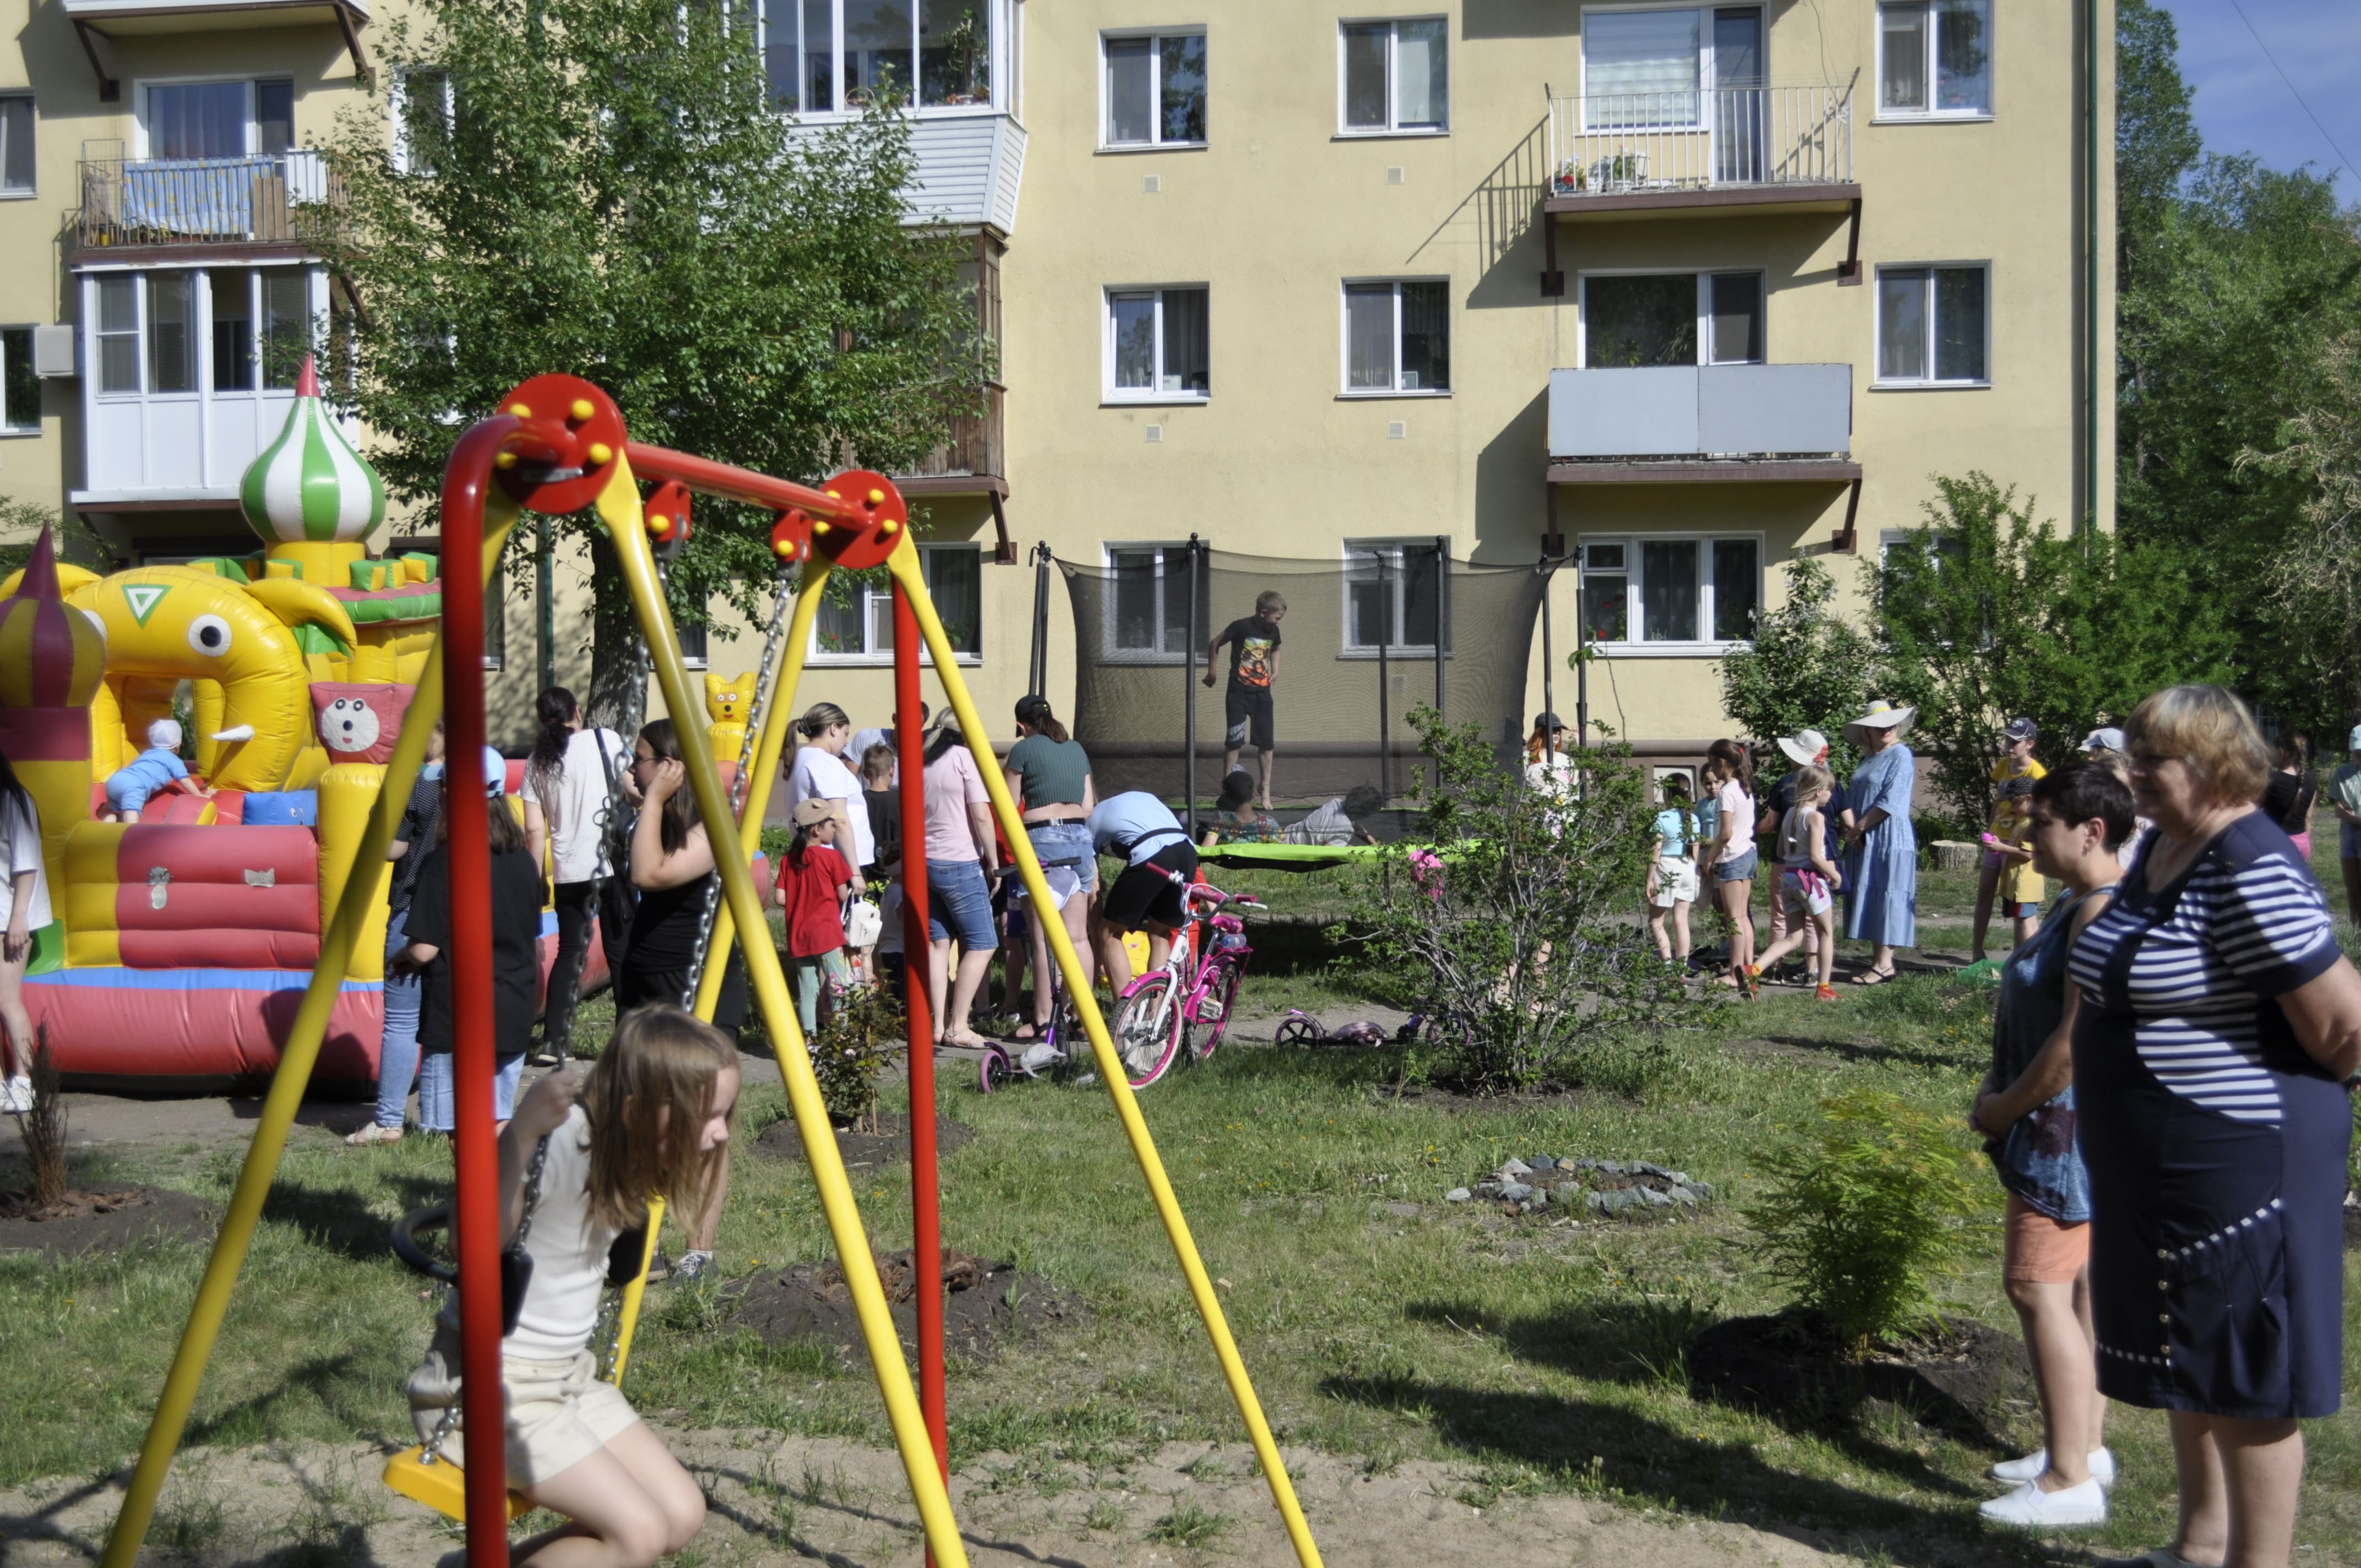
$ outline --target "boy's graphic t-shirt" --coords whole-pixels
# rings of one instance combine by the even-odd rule
[[[1279,625],[1254,616],[1234,620],[1223,635],[1232,648],[1231,686],[1249,690],[1268,690],[1273,680],[1272,656],[1282,641]]]

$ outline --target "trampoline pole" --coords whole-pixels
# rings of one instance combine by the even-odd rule
[[[1434,702],[1439,728],[1447,728],[1446,654],[1450,645],[1450,601],[1451,570],[1450,540],[1448,536],[1436,536],[1437,569],[1437,594],[1434,657]],[[1442,780],[1440,760],[1437,756],[1433,767],[1433,787],[1439,792]]]
[[[1554,682],[1553,624],[1550,592],[1554,576],[1554,569],[1545,554],[1537,567],[1543,578],[1541,610],[1543,709],[1546,713],[1554,710]],[[1554,761],[1554,733],[1544,720],[1543,726],[1545,761]]]
[[[1380,789],[1389,803],[1391,798],[1389,645],[1395,636],[1394,615],[1389,564],[1382,551],[1376,554],[1380,595],[1379,640],[1378,653],[1378,697]]]
[[[1038,543],[1034,552],[1036,576],[1027,692],[1046,696],[1048,622],[1048,598],[1050,582],[1050,553],[1045,541]]]
[[[1190,842],[1195,845],[1199,837],[1197,822],[1198,783],[1194,650],[1199,632],[1200,608],[1199,598],[1199,563],[1202,546],[1198,535],[1192,532],[1188,547],[1187,620],[1184,630],[1184,761],[1185,821]],[[1269,767],[1267,757],[1260,762],[1267,781]]]

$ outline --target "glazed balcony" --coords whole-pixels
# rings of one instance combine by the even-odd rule
[[[946,440],[915,466],[895,477],[899,488],[911,494],[988,494],[1004,498],[1007,492],[1004,441],[1005,388],[996,382],[986,382],[982,411],[963,411],[950,416]]]

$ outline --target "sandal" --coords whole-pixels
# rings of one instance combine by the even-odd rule
[[[371,1123],[345,1137],[344,1142],[349,1146],[363,1146],[401,1142],[405,1135],[401,1126],[389,1127]]]
[[[1872,969],[1852,976],[1850,983],[1859,986],[1874,986],[1883,984],[1896,978],[1896,970]]]
[[[1014,1044],[1028,1045],[1039,1042],[1047,1026],[1028,1022],[1017,1022],[1013,1025],[1009,1037]]]

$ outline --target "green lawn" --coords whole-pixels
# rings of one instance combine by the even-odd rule
[[[1440,1199],[1512,1152],[1652,1158],[1718,1183],[1743,1202],[1759,1158],[1839,1088],[1880,1087],[1919,1105],[1960,1111],[1986,1058],[1982,993],[1908,977],[1829,1007],[1792,992],[1727,1009],[1714,1027],[1615,1047],[1596,1076],[1618,1089],[1496,1105],[1390,1092],[1390,1057],[1239,1048],[1149,1090],[1141,1100],[1268,1411],[1281,1436],[1386,1468],[1411,1455],[1462,1461],[1471,1497],[1567,1488],[1689,1514],[1856,1532],[1901,1562],[1966,1550],[1989,1561],[2042,1560],[2041,1550],[1985,1534],[1974,1515],[1991,1451],[1879,1406],[1830,1424],[1759,1415],[1688,1398],[1680,1348],[1699,1324],[1784,1304],[1733,1203],[1681,1223],[1508,1222]],[[1104,1092],[1035,1085],[985,1099],[948,1073],[943,1107],[980,1135],[944,1162],[946,1242],[1020,1264],[1080,1293],[1093,1313],[1085,1328],[1016,1346],[997,1364],[952,1370],[953,1461],[989,1450],[1120,1468],[1154,1440],[1239,1437],[1235,1413]],[[192,1424],[190,1441],[206,1445],[405,1433],[401,1384],[428,1332],[418,1283],[384,1253],[386,1222],[444,1190],[448,1153],[423,1139],[362,1153],[299,1127]],[[108,1261],[0,1260],[0,1483],[111,1471],[135,1450],[203,1260],[200,1248],[170,1245]],[[657,1287],[629,1390],[642,1408],[683,1423],[884,1437],[873,1381],[809,1347],[773,1349],[727,1329],[715,1297]],[[748,1103],[719,1257],[730,1275],[825,1255],[829,1245],[807,1173],[745,1148],[784,1104],[766,1088]],[[2361,1562],[2361,1417],[2313,1423],[2299,1562]],[[2134,1552],[2169,1539],[2173,1491],[2163,1422],[2152,1412],[2120,1412],[2110,1438],[2125,1464],[2114,1522],[2091,1544]],[[181,1148],[111,1161],[104,1169],[224,1196],[237,1154]],[[907,1183],[899,1173],[854,1179],[876,1245],[908,1244]],[[2005,1326],[1993,1230],[1952,1290],[1960,1310]],[[1248,982],[1267,1012],[1303,981],[1265,975]],[[2028,1411],[2005,1436],[2028,1449],[2039,1441]]]

